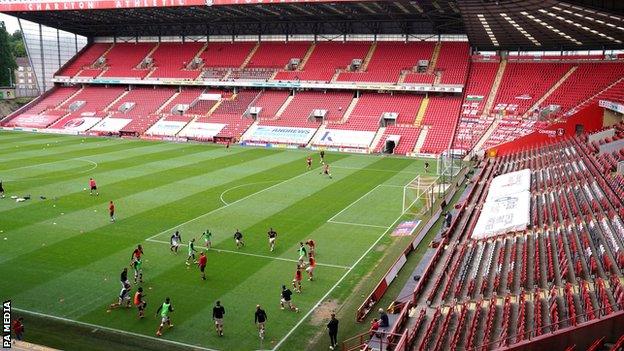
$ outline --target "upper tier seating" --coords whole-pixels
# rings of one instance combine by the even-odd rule
[[[378,42],[369,63],[364,72],[347,72],[341,73],[338,77],[338,81],[375,82],[385,82],[387,83],[398,82],[401,71],[406,70],[411,70],[418,65],[418,60],[431,60],[435,44],[434,42]]]
[[[559,80],[570,70],[573,65],[568,63],[529,63],[509,62],[506,67],[495,101],[493,108],[494,112],[503,110],[505,115],[523,115],[534,104]]]
[[[303,59],[311,44],[310,42],[290,42],[286,43],[282,42],[262,42],[247,65],[246,68],[270,68],[283,69],[289,63],[292,58],[296,58]]]
[[[463,85],[465,83],[468,69],[469,57],[469,44],[466,42],[443,42],[441,46],[439,56],[437,62],[436,69],[442,72],[440,83],[445,84],[459,84]]]
[[[195,79],[200,75],[200,70],[187,70],[186,67],[204,45],[204,43],[191,42],[189,43],[161,43],[151,56],[153,58],[155,70],[150,76],[152,78],[172,78]]]
[[[59,71],[56,75],[70,77],[78,76],[85,77],[94,77],[102,71],[98,70],[88,70],[88,72],[80,72],[84,69],[90,66],[110,48],[112,44],[102,43],[94,43],[85,48],[80,55],[76,56],[74,60],[68,62],[66,66]]]
[[[582,63],[577,65],[577,69],[541,104],[542,106],[555,105],[561,105],[561,112],[567,112],[581,102],[593,96],[620,78],[624,76],[624,63]]]
[[[494,120],[491,117],[482,115],[499,67],[499,62],[471,62],[470,75],[467,81],[465,96],[463,103],[457,135],[454,147],[465,150],[471,149],[479,140]]]
[[[316,45],[303,70],[293,71],[284,71],[280,72],[275,76],[274,80],[297,80],[320,81],[327,82],[331,80],[337,69],[346,69],[351,63],[353,59],[364,59],[371,45],[371,42],[319,42]]]
[[[138,69],[136,68],[156,45],[155,43],[116,43],[113,47],[105,56],[107,69],[102,76],[103,77],[143,78],[149,73],[149,69]]]
[[[219,67],[238,68],[242,65],[249,54],[256,44],[252,42],[237,42],[233,43],[227,42],[209,42],[205,51],[199,56],[203,59],[204,67]]]

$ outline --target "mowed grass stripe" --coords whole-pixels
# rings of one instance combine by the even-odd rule
[[[12,159],[0,162],[0,171],[17,167],[21,167],[29,165],[34,165],[59,160],[76,158],[78,157],[87,158],[91,155],[133,148],[145,147],[151,144],[148,142],[136,142],[132,143],[126,142],[110,142],[108,143],[95,143],[81,144],[62,147],[50,154],[36,152],[33,154],[28,152],[18,157],[13,157]]]
[[[109,184],[105,189],[107,195],[91,196],[84,192],[76,193],[60,198],[56,203],[47,202],[36,204],[39,208],[34,212],[32,208],[25,209],[26,213],[20,213],[19,207],[13,211],[4,211],[8,219],[2,226],[8,229],[7,236],[12,237],[27,235],[38,228],[47,228],[48,231],[64,233],[71,232],[75,235],[81,230],[88,231],[90,225],[105,225],[108,220],[106,213],[109,199],[114,199],[120,211],[124,207],[128,208],[126,216],[136,213],[140,213],[141,203],[132,202],[144,197],[147,205],[154,201],[163,201],[163,194],[176,197],[176,193],[167,194],[163,188],[170,186],[179,187],[185,179],[193,177],[200,177],[228,166],[236,165],[250,161],[260,157],[272,155],[267,150],[251,149],[244,152],[226,155],[220,154],[213,158],[208,158],[201,162],[194,162],[188,165],[166,169]],[[10,252],[0,253],[0,260],[4,261],[8,257],[14,255],[27,248],[23,245],[15,248]],[[100,215],[93,215],[96,210],[100,210]]]
[[[69,180],[55,183],[55,179],[43,179],[42,182],[51,182],[46,186],[27,189],[34,194],[43,194],[50,200],[42,202],[37,199],[23,204],[16,204],[8,201],[0,204],[0,211],[19,217],[23,214],[32,223],[54,215],[44,213],[47,210],[52,212],[53,205],[68,212],[74,209],[80,209],[84,204],[79,200],[84,198],[83,189],[88,186],[88,180],[90,176],[94,176],[100,188],[116,184],[122,186],[128,181],[142,177],[144,181],[151,180],[149,175],[158,174],[167,170],[185,166],[192,167],[201,161],[205,162],[219,157],[223,157],[227,154],[214,148],[203,148],[198,145],[190,145],[184,148],[160,151],[140,149],[129,149],[126,154],[132,157],[120,158],[124,153],[115,153],[116,158],[106,162],[99,163],[98,168],[88,174],[71,175]],[[115,193],[113,188],[101,193],[109,195],[109,199],[97,197],[91,202],[103,204],[109,200],[128,194],[128,190]],[[11,186],[16,183],[8,182],[5,188],[8,194],[17,193]],[[31,211],[42,212],[41,214],[30,215]],[[151,151],[143,155],[140,151]],[[136,188],[130,191],[142,190],[140,188]],[[146,159],[151,162],[144,163]],[[234,152],[229,155],[237,154]]]
[[[17,152],[20,147],[32,145],[33,144],[38,144],[50,142],[62,141],[74,139],[75,140],[77,138],[70,138],[66,136],[58,135],[50,135],[38,134],[34,137],[24,137],[29,134],[18,134],[10,135],[2,133],[0,135],[0,150],[4,151],[6,149],[16,149]],[[77,140],[80,142],[80,139]]]
[[[0,152],[3,156],[3,160],[8,160],[8,161],[43,155],[53,155],[65,150],[73,150],[81,147],[85,149],[91,147],[91,145],[105,145],[112,142],[116,142],[116,140],[110,139],[89,138],[81,139],[78,136],[73,138],[65,138],[51,141],[44,139],[33,140],[31,144],[23,146],[18,144],[12,147],[7,147]],[[129,142],[126,140],[119,140],[119,142]]]
[[[194,154],[216,149],[209,146],[158,143],[146,147],[126,149],[89,156],[89,161],[97,163],[95,168],[83,158],[70,159],[66,161],[81,166],[77,167],[70,166],[60,171],[52,171],[46,168],[49,164],[26,166],[20,169],[36,170],[37,176],[27,179],[23,178],[11,181],[15,177],[5,178],[5,189],[9,195],[27,191],[33,194],[47,194],[56,196],[76,191],[81,188],[76,185],[86,185],[89,177],[94,176],[99,180],[99,173],[104,175],[109,172],[125,168],[135,167],[147,158],[154,162],[160,160],[178,157],[177,153]],[[65,161],[53,161],[52,165],[56,166],[56,163],[61,163]],[[9,176],[12,171],[7,171],[2,173]],[[2,201],[0,203],[0,211],[4,209]],[[33,203],[25,203],[26,206]],[[92,171],[85,171],[92,168]]]
[[[35,150],[43,150],[43,148],[50,150],[70,145],[81,144],[81,139],[75,137],[71,138],[67,137],[63,138],[55,137],[49,138],[33,139],[22,141],[14,141],[10,143],[0,144],[0,155],[4,155]],[[88,139],[90,143],[98,142],[102,140],[94,139]]]
[[[156,232],[166,227],[179,223],[207,207],[213,209],[221,206],[218,196],[224,190],[238,184],[246,183],[259,177],[283,177],[287,175],[294,176],[301,172],[300,161],[297,160],[258,172],[253,172],[249,175],[220,185],[192,193],[192,195],[174,199],[170,202],[161,201],[159,206],[154,199],[154,206],[142,211],[138,211],[132,216],[126,217],[122,220],[114,224],[102,225],[96,225],[94,229],[81,235],[75,234],[62,240],[4,262],[0,266],[0,275],[12,271],[19,270],[22,278],[5,292],[9,296],[22,292],[75,270],[81,269],[93,262],[119,251],[127,251],[151,233]],[[19,265],[27,259],[31,264],[27,266]],[[42,238],[38,237],[35,245],[41,245]],[[93,222],[99,221],[99,217],[89,220]],[[236,171],[235,167],[230,167],[231,171]],[[202,205],[193,207],[203,201]],[[298,155],[290,154],[291,158]]]

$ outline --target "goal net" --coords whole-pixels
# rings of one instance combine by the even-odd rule
[[[439,177],[419,175],[403,187],[403,213],[418,216],[422,215],[429,211],[440,193],[440,188],[438,185],[438,181]]]

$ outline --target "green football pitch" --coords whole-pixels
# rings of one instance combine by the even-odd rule
[[[85,325],[124,332],[120,336],[141,337],[153,342],[159,321],[154,312],[167,296],[172,299],[174,328],[165,331],[161,342],[222,350],[283,349],[309,327],[319,311],[317,306],[338,290],[349,291],[359,283],[350,278],[354,270],[375,266],[369,256],[379,249],[377,243],[388,238],[392,227],[402,219],[402,187],[423,170],[423,160],[329,153],[325,158],[332,167],[333,180],[321,175],[318,155],[309,151],[232,147],[188,143],[184,144],[70,136],[0,132],[0,178],[4,183],[6,197],[0,201],[0,275],[3,280],[0,294],[3,300],[11,299],[14,309],[81,322]],[[120,288],[119,276],[123,267],[128,267],[132,251],[139,244],[143,245],[144,290],[148,304],[146,318],[139,320],[135,308],[107,311],[107,306],[116,301]],[[290,285],[296,269],[298,243],[309,238],[317,241],[315,281],[303,280],[303,293],[294,295],[293,301],[300,309],[299,313],[279,309],[279,296],[282,284]],[[186,246],[176,256],[169,251],[169,238],[175,230],[180,230],[184,243],[208,228],[214,233],[213,248],[207,251],[207,280],[202,282],[197,266],[185,266]],[[212,327],[212,306],[219,299],[226,308],[225,337],[218,337]],[[260,341],[253,320],[256,303],[262,305],[268,315],[265,341]],[[279,234],[275,251],[270,253],[266,232],[272,226]],[[245,235],[246,246],[238,250],[232,236],[237,227]],[[100,196],[90,196],[87,190],[89,177],[96,178]],[[117,222],[111,224],[108,215],[108,200],[115,201]],[[308,172],[305,163],[306,155],[313,155],[315,167]],[[18,203],[10,197],[32,195],[30,200]]]

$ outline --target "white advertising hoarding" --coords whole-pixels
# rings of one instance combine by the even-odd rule
[[[245,139],[251,141],[258,141],[272,143],[306,144],[310,141],[316,130],[315,128],[278,127],[272,126],[256,126],[246,134]]]
[[[500,175],[496,177],[491,181],[487,198],[482,208],[476,225],[472,234],[472,239],[481,239],[516,231],[525,230],[530,223],[530,199],[531,173],[530,169],[525,169]]]
[[[188,123],[183,121],[172,121],[160,120],[150,128],[147,132],[148,135],[169,136],[174,136]]]
[[[94,126],[91,130],[95,131],[108,132],[118,132],[132,121],[131,119],[113,118],[106,118]]]
[[[377,133],[374,131],[362,131],[348,130],[326,129],[316,137],[313,144],[317,145],[334,146],[345,146],[365,148],[369,147]]]
[[[511,232],[525,230],[529,224],[530,202],[530,192],[524,190],[524,192],[513,194],[495,199],[484,204],[472,235],[472,239],[482,239]]]
[[[524,169],[522,170],[508,173],[497,176],[491,182],[486,202],[498,198],[525,191],[529,191],[531,183],[531,173],[530,169]]]
[[[180,131],[179,136],[193,138],[212,138],[218,134],[227,124],[214,123],[190,122],[185,128]]]
[[[62,129],[66,130],[83,132],[89,129],[95,125],[103,119],[99,117],[77,117],[66,121],[62,125],[54,129]]]

